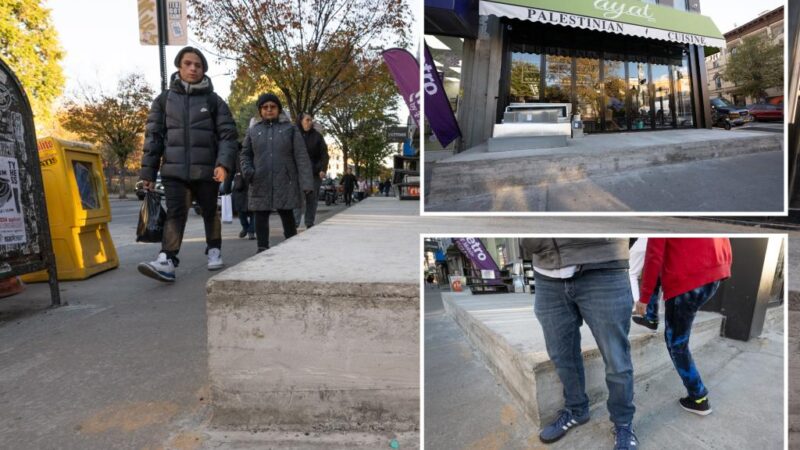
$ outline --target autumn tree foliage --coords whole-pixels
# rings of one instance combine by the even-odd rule
[[[222,53],[239,60],[241,69],[255,79],[265,75],[278,87],[293,118],[300,112],[307,111],[313,114],[340,97],[350,95],[361,85],[371,83],[379,65],[382,48],[407,46],[411,27],[410,12],[404,0],[188,0],[193,12],[190,19],[201,38]],[[361,77],[352,77],[354,63],[364,64],[368,70],[360,71]]]
[[[124,175],[130,157],[141,147],[143,134],[145,130],[147,118],[155,93],[145,80],[143,74],[134,73],[123,77],[119,82],[116,92],[109,94],[103,93],[83,92],[80,98],[67,101],[60,115],[62,125],[65,129],[78,135],[80,139],[100,145],[105,155],[113,159],[120,169],[120,173]],[[119,198],[126,198],[125,177],[120,175]]]
[[[54,115],[52,111],[52,102],[62,94],[65,83],[65,79],[60,63],[64,56],[64,52],[60,47],[57,34],[50,18],[50,10],[45,8],[39,0],[2,0],[0,4],[0,56],[10,67],[19,79],[29,98],[35,117],[36,126],[39,131],[47,129]]]

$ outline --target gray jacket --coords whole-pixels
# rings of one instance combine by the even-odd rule
[[[601,263],[613,261],[627,261],[629,257],[628,240],[623,238],[526,238],[521,240],[521,244],[525,253],[531,257],[534,266],[544,269],[552,270],[574,265]]]
[[[249,129],[243,143],[240,156],[241,172],[248,184],[248,210],[253,211],[263,211],[300,208],[301,204],[301,191],[313,191],[313,185],[311,163],[301,134],[294,125],[288,122],[262,120]]]
[[[186,181],[213,181],[214,167],[221,166],[225,168],[229,175],[233,173],[236,154],[238,147],[236,126],[227,104],[215,93],[210,79],[206,77],[199,83],[192,85],[185,85],[175,73],[168,91],[161,93],[152,104],[147,121],[140,177],[145,180],[154,181],[160,169],[163,178],[171,178]]]

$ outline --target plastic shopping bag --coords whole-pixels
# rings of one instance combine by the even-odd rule
[[[221,218],[222,222],[228,224],[233,222],[232,199],[230,194],[221,196],[221,210],[222,216]]]
[[[136,237],[137,242],[161,243],[162,239],[164,224],[166,216],[166,212],[161,204],[161,194],[151,191],[147,191],[142,205],[140,211]]]

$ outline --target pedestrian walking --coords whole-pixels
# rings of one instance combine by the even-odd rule
[[[237,212],[242,229],[239,234],[239,238],[247,238],[251,240],[255,240],[255,222],[253,213],[248,208],[247,184],[241,172],[238,170],[233,179],[232,192],[233,209]],[[239,165],[237,161],[237,166]]]
[[[340,181],[340,185],[343,185],[344,189],[344,199],[347,206],[351,206],[353,194],[357,181],[356,177],[352,173],[352,169],[348,168],[345,174]]]
[[[628,338],[633,300],[627,272],[629,256],[627,239],[558,239],[528,238],[521,241],[523,248],[532,258],[536,288],[534,311],[543,331],[547,351],[563,386],[564,406],[554,421],[541,430],[539,437],[542,442],[551,443],[563,438],[570,429],[590,421],[589,399],[585,391],[585,377],[580,343],[581,339],[580,326],[585,321],[595,337],[605,365],[605,377],[609,392],[607,406],[615,435],[615,449],[636,449],[639,445],[632,426],[635,409],[633,402],[633,369]]]
[[[171,282],[176,280],[175,269],[179,264],[178,256],[192,198],[199,204],[203,216],[209,271],[223,268],[221,252],[221,225],[217,207],[219,184],[233,171],[238,144],[236,127],[228,105],[215,92],[210,78],[206,74],[209,65],[200,50],[192,47],[184,47],[173,60],[178,71],[172,75],[169,89],[163,92],[153,101],[147,121],[140,175],[145,189],[154,190],[157,175],[160,171],[165,194],[167,211],[161,249],[156,260],[139,264],[138,269],[142,274],[160,281]]]
[[[324,138],[314,127],[313,115],[306,113],[301,113],[298,117],[298,121],[297,126],[301,133],[311,162],[311,174],[313,181],[313,186],[312,190],[301,197],[301,206],[294,210],[295,225],[298,229],[305,211],[305,221],[306,229],[310,228],[314,225],[316,212],[319,199],[319,193],[322,181],[326,176],[329,160],[328,148]]]
[[[384,181],[383,193],[384,191],[384,196],[388,197],[390,194],[392,184],[390,178],[387,178],[385,182]]]
[[[708,398],[708,389],[703,383],[689,348],[692,325],[697,312],[716,292],[722,280],[729,278],[731,274],[732,253],[729,238],[650,238],[648,241],[641,286],[640,298],[636,305],[637,314],[643,315],[659,278],[664,293],[665,325],[665,337],[666,345],[674,366],[689,395],[678,400],[684,410],[700,415],[708,415],[712,411]]]
[[[289,238],[297,234],[293,210],[301,205],[301,195],[306,194],[313,189],[312,165],[301,133],[290,121],[281,120],[282,105],[276,94],[268,93],[258,97],[257,108],[262,120],[249,129],[244,140],[240,160],[242,173],[248,185],[248,209],[254,212],[258,252],[266,250],[269,246],[269,218],[271,211],[276,210],[280,216],[285,238]]]

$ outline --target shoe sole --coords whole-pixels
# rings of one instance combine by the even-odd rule
[[[218,266],[209,266],[207,267],[209,271],[216,271],[222,269],[224,266],[224,264],[222,264]]]
[[[549,444],[553,443],[558,441],[564,437],[572,430],[583,424],[587,423],[589,420],[585,421],[587,422],[578,422],[577,424],[565,431],[566,432],[557,438],[552,439],[548,439],[550,440],[541,437],[539,434],[539,438],[542,443]]]
[[[148,265],[146,264],[140,264],[136,267],[140,273],[150,278],[163,282],[174,282],[175,278],[166,277],[162,275],[157,271]]]
[[[689,412],[702,416],[707,416],[714,410],[710,409],[704,411],[700,411],[688,408],[681,404],[680,403],[681,408]]]

